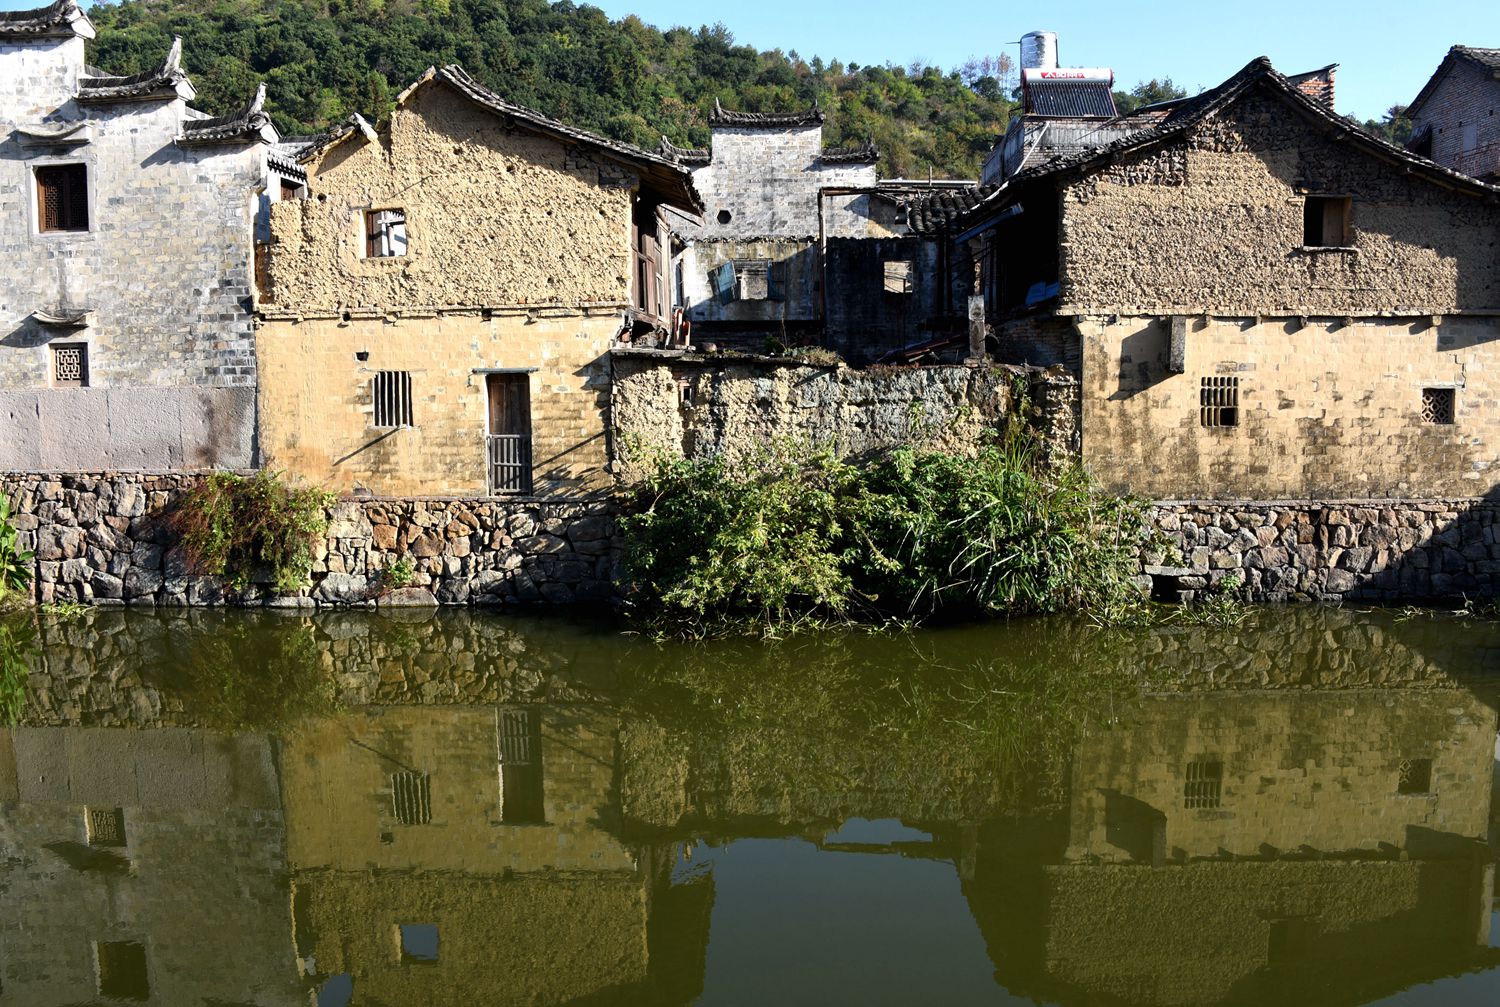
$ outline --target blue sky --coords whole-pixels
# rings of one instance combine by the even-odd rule
[[[1058,31],[1062,63],[1074,66],[1110,66],[1124,86],[1166,75],[1192,92],[1218,83],[1256,56],[1267,55],[1284,72],[1295,72],[1339,62],[1337,109],[1362,119],[1379,116],[1392,104],[1410,102],[1452,43],[1500,47],[1500,0],[1437,0],[1425,4],[1384,0],[1354,3],[1271,0],[1255,3],[1178,2],[1174,3],[1066,2],[1002,5],[986,0],[921,4],[912,0],[766,0],[740,5],[709,5],[697,0],[595,0],[614,19],[634,13],[659,27],[722,21],[742,43],[861,63],[909,63],[916,59],[951,69],[971,56],[1015,53],[1014,41],[1027,30]],[[42,0],[0,0],[0,10],[39,6]]]
[[[722,21],[741,43],[855,62],[909,64],[914,58],[950,69],[971,56],[1018,51],[1012,43],[1029,30],[1056,30],[1062,63],[1074,66],[1109,66],[1127,88],[1142,80],[1166,75],[1193,92],[1216,84],[1259,55],[1269,56],[1278,69],[1291,73],[1339,62],[1337,110],[1363,119],[1379,116],[1392,104],[1410,102],[1452,44],[1500,47],[1500,0],[1439,0],[1423,3],[1371,0],[1363,3],[1319,2],[1177,2],[1171,3],[1071,2],[1000,4],[990,0],[962,0],[958,2],[778,0],[723,6],[685,0],[594,0],[614,18],[633,13],[657,27]]]

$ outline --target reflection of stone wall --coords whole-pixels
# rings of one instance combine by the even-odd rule
[[[1500,567],[1500,507],[1487,500],[1429,500],[1220,502],[1166,502],[1155,507],[1154,524],[1172,548],[1166,556],[1148,556],[1146,561],[1191,570],[1179,583],[1185,590],[1198,590],[1232,576],[1240,578],[1254,600],[1394,600],[1493,596]]]
[[[377,603],[470,604],[609,602],[615,597],[614,577],[617,547],[612,505],[606,501],[566,503],[394,499],[341,503],[332,509],[330,527],[313,569],[313,587],[285,604],[311,606]],[[269,599],[260,584],[240,593],[227,593],[220,581],[193,572],[167,519],[176,498],[197,477],[108,474],[70,476],[0,474],[0,490],[13,498],[23,547],[36,551],[36,597],[41,601],[182,605],[259,604]],[[391,595],[383,584],[382,572],[403,558],[414,565],[413,589]]]
[[[6,925],[0,931],[0,984],[8,1004],[94,1003],[98,994],[94,941],[128,941],[144,944],[153,1003],[253,1002],[267,1006],[307,1003],[293,962],[285,883],[284,835],[271,749],[265,738],[180,730],[143,732],[81,729],[22,728],[0,731],[0,900]],[[88,808],[123,809],[125,846],[90,846],[85,821]]]
[[[1483,839],[1487,832],[1496,712],[1464,690],[1228,693],[1150,697],[1126,715],[1128,726],[1094,733],[1083,741],[1074,759],[1069,857],[1151,861],[1151,829],[1164,830],[1157,855],[1169,858],[1258,854],[1264,845],[1286,853],[1305,845],[1321,851],[1375,850],[1382,844],[1420,849],[1459,838]],[[1185,794],[1189,763],[1217,763],[1222,769],[1217,807],[1188,808]],[[1400,763],[1413,759],[1431,759],[1431,792],[1398,794]]]

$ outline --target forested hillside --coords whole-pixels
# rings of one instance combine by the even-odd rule
[[[89,10],[99,32],[90,60],[113,74],[138,72],[159,62],[175,33],[184,37],[184,61],[199,91],[198,106],[219,114],[244,101],[261,78],[268,82],[270,110],[283,133],[309,133],[357,112],[374,119],[387,113],[394,95],[431,64],[457,63],[504,97],[608,135],[653,149],[663,133],[681,145],[706,146],[708,141],[707,115],[717,97],[727,108],[778,110],[820,102],[828,114],[825,138],[830,145],[854,145],[872,136],[881,151],[883,175],[973,177],[1012,113],[1008,60],[978,59],[959,69],[856,65],[737,45],[725,26],[660,31],[631,16],[615,22],[595,7],[539,0],[125,0]]]

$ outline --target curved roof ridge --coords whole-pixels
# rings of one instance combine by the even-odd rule
[[[182,39],[175,36],[172,45],[162,64],[154,69],[127,76],[83,76],[79,78],[77,98],[80,103],[100,103],[181,97],[191,101],[196,92],[181,65]]]
[[[811,126],[824,124],[826,117],[817,101],[810,109],[785,112],[747,112],[724,109],[719,99],[715,98],[713,111],[710,115],[710,125],[759,128],[781,128],[793,126]]]
[[[91,39],[95,37],[95,30],[91,22],[75,0],[55,0],[46,6],[26,10],[0,11],[0,38],[20,40],[77,37]]]

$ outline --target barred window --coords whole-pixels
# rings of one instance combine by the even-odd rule
[[[1238,425],[1238,402],[1239,378],[1234,376],[1201,377],[1200,386],[1200,422],[1203,427],[1232,427]]]
[[[1188,763],[1184,792],[1184,807],[1190,809],[1220,808],[1222,776],[1222,763],[1205,761]]]
[[[391,781],[394,816],[399,823],[405,825],[429,824],[431,819],[430,777],[428,773],[413,771],[400,771],[392,774]]]
[[[87,231],[89,227],[89,216],[86,166],[80,164],[39,166],[35,172],[38,207],[38,229],[43,232],[66,231]]]
[[[123,808],[88,808],[87,813],[87,829],[89,846],[126,846],[126,838]]]
[[[412,383],[410,371],[378,371],[372,383],[372,395],[374,407],[374,426],[380,428],[391,428],[413,426]]]
[[[85,387],[89,385],[87,343],[58,343],[52,345],[53,367],[53,385],[59,387]]]
[[[1423,424],[1450,425],[1455,422],[1455,388],[1423,388],[1422,393],[1422,402],[1421,413]]]
[[[397,257],[407,254],[407,234],[404,210],[398,209],[368,210],[365,215],[366,229],[366,257]]]

